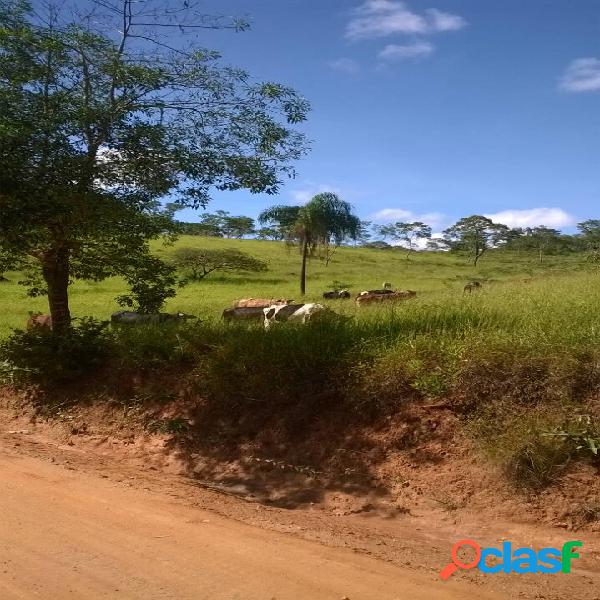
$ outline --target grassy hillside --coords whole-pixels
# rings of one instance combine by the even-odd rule
[[[203,320],[146,327],[109,328],[100,336],[89,336],[89,329],[62,346],[42,330],[16,336],[5,350],[4,379],[35,377],[51,381],[56,372],[81,378],[72,388],[57,387],[61,407],[70,393],[75,404],[84,400],[134,408],[150,422],[156,421],[155,408],[171,405],[171,416],[158,425],[175,434],[171,446],[179,452],[194,446],[211,464],[262,456],[298,465],[313,465],[337,478],[349,472],[367,472],[392,490],[393,482],[407,477],[393,460],[419,456],[425,467],[448,461],[448,474],[460,467],[461,456],[478,448],[485,470],[491,460],[519,487],[542,489],[574,470],[599,464],[600,345],[598,341],[600,274],[589,269],[582,256],[549,257],[541,264],[531,255],[489,253],[476,269],[454,254],[414,254],[408,261],[401,251],[341,248],[328,268],[316,259],[310,264],[307,300],[317,300],[338,279],[355,292],[389,281],[397,287],[417,290],[418,298],[390,306],[357,307],[353,301],[330,301],[333,309],[357,318],[316,321],[306,326],[281,326],[267,332],[262,327],[226,326],[218,316],[235,299],[252,296],[297,298],[300,254],[280,243],[183,237],[176,245],[241,249],[270,263],[267,273],[213,276],[182,289],[166,308],[200,315]],[[76,283],[71,294],[73,314],[106,318],[118,308],[113,298],[125,290],[122,281],[115,279],[99,283]],[[5,338],[11,327],[24,325],[28,309],[45,310],[44,299],[28,299],[16,282],[18,274],[9,274],[11,281],[0,285],[0,331]],[[585,491],[578,508],[594,507],[600,488],[583,483],[576,493]],[[486,281],[482,291],[463,295],[464,283],[475,278]],[[359,460],[375,449],[380,458],[363,465]],[[353,459],[340,459],[339,448],[351,448]],[[156,246],[155,251],[167,257],[174,247]],[[52,393],[39,402],[52,406]],[[378,432],[374,439],[364,433],[371,429]],[[474,475],[473,490],[481,484]],[[98,368],[111,376],[97,376]]]
[[[407,260],[403,252],[360,248],[340,248],[328,267],[316,259],[312,260],[308,268],[307,301],[320,300],[322,292],[330,288],[334,279],[343,282],[354,292],[370,288],[380,287],[383,281],[391,281],[395,287],[415,290],[420,294],[416,304],[460,296],[464,283],[474,278],[491,281],[486,294],[493,288],[504,289],[504,283],[515,282],[520,290],[524,279],[544,280],[551,276],[572,276],[574,272],[585,269],[585,262],[581,256],[567,256],[547,257],[541,265],[533,254],[490,254],[484,257],[476,270],[461,257],[442,253],[415,253]],[[168,259],[174,247],[235,248],[268,261],[269,269],[266,273],[226,274],[213,273],[202,282],[193,284],[179,290],[177,296],[168,303],[167,310],[187,312],[204,317],[217,316],[236,299],[244,297],[284,297],[298,299],[300,258],[296,248],[287,248],[283,243],[251,240],[237,240],[184,236],[172,247],[155,244],[156,253]],[[90,315],[104,319],[119,308],[113,298],[126,291],[123,283],[118,277],[101,282],[78,282],[71,287],[71,305],[74,316]],[[46,298],[28,298],[23,287],[18,285],[19,273],[8,273],[9,283],[0,283],[0,336],[5,337],[12,327],[22,327],[26,320],[28,310],[47,312]],[[353,303],[334,302],[335,310],[354,311]]]

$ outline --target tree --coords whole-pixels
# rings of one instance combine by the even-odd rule
[[[395,240],[400,242],[408,251],[406,257],[408,258],[411,252],[414,248],[415,242],[420,239],[431,239],[431,227],[421,222],[397,222],[392,224],[386,225],[379,228],[380,234],[384,237],[390,237]]]
[[[372,221],[361,220],[359,224],[359,228],[356,235],[356,241],[362,245],[364,245],[368,243],[372,237],[372,233],[371,231],[372,225]]]
[[[352,212],[352,208],[350,204],[340,199],[335,193],[327,192],[314,196],[305,206],[274,206],[262,212],[259,217],[259,223],[274,223],[285,231],[287,241],[299,243],[302,258],[300,278],[300,287],[301,295],[305,295],[306,287],[306,267],[308,257],[314,255],[318,249],[324,249],[327,255],[331,245],[338,246],[345,240],[349,238],[354,239],[358,233],[360,221]]]
[[[187,235],[191,235],[209,237],[222,237],[222,234],[220,230],[212,225],[200,222],[177,222],[177,227],[180,233]]]
[[[284,238],[284,234],[280,230],[279,228],[269,227],[262,227],[255,232],[258,240],[281,240]]]
[[[451,250],[466,251],[475,267],[483,254],[490,248],[497,247],[505,242],[507,233],[510,229],[502,224],[494,224],[491,219],[480,215],[474,215],[461,219],[451,227],[444,231],[444,237],[448,245]]]
[[[395,228],[393,224],[386,224],[384,225],[375,226],[375,230],[378,235],[384,240],[389,239],[394,239]]]
[[[580,232],[579,238],[588,252],[588,258],[591,257],[594,261],[600,250],[600,220],[596,219],[591,219],[577,224],[577,227]]]
[[[436,238],[431,238],[427,240],[426,245],[426,250],[434,252],[438,252],[449,251],[450,247],[447,241],[441,238],[435,237]]]
[[[277,193],[282,177],[293,174],[292,162],[305,152],[305,138],[292,127],[305,119],[309,106],[294,90],[276,83],[254,83],[244,71],[220,65],[218,53],[185,44],[181,39],[205,29],[245,29],[245,23],[200,15],[194,0],[160,6],[151,0],[96,0],[90,13],[74,20],[68,7],[34,11],[26,0],[0,0],[0,248],[13,255],[33,257],[46,286],[54,328],[60,333],[70,326],[68,287],[73,278],[98,279],[117,274],[127,275],[149,255],[148,241],[174,231],[172,212],[161,207],[162,198],[174,199],[177,208],[206,206],[211,188],[230,190],[245,188],[253,192]],[[164,31],[178,31],[176,43],[163,35]],[[151,279],[155,271],[146,268],[145,272]]]
[[[269,270],[266,262],[240,251],[231,249],[219,250],[188,248],[179,248],[174,252],[173,261],[174,265],[183,271],[182,284],[192,281],[200,281],[214,271],[220,271],[233,272],[237,271],[256,272],[263,272]]]
[[[577,227],[581,234],[585,238],[589,241],[593,241],[596,243],[600,243],[600,219],[590,219],[583,222],[577,224]]]
[[[550,250],[555,250],[561,247],[561,235],[560,231],[544,226],[538,226],[533,228],[528,228],[525,230],[525,234],[521,239],[525,248],[534,250],[537,252],[540,264],[542,262],[544,253]]]
[[[223,232],[224,236],[230,238],[236,238],[240,239],[248,235],[252,235],[254,232],[254,221],[251,217],[239,216],[229,216],[224,219]]]

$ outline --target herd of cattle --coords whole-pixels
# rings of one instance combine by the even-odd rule
[[[236,301],[232,307],[225,309],[221,316],[226,323],[237,321],[249,321],[262,322],[267,330],[279,322],[294,322],[305,323],[319,315],[333,314],[332,310],[320,303],[295,303],[292,299],[249,298]],[[144,314],[133,311],[119,311],[111,315],[111,323],[116,324],[153,324],[191,319],[195,319],[195,316],[182,313],[166,313]],[[390,282],[384,282],[381,289],[365,290],[355,297],[356,306],[375,304],[391,303],[416,297],[416,292],[411,290],[393,290]],[[27,326],[29,330],[40,327],[49,329],[53,328],[51,316],[30,312]],[[346,289],[323,292],[323,299],[351,299],[351,292]],[[464,285],[463,293],[471,292],[481,287],[480,282],[474,281]]]
[[[262,321],[268,330],[274,323],[286,321],[305,323],[318,315],[322,315],[333,312],[327,307],[318,303],[305,303],[299,304],[287,299],[259,298],[250,298],[237,301],[232,308],[228,308],[223,311],[222,316],[225,322],[242,321]],[[417,292],[410,290],[391,290],[391,284],[384,282],[382,289],[362,291],[354,300],[358,306],[375,303],[389,303],[415,297]],[[351,299],[351,293],[347,290],[336,290],[323,293],[323,299]]]

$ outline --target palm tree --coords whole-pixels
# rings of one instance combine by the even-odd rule
[[[352,208],[350,204],[342,200],[334,193],[327,192],[316,195],[305,206],[293,206],[277,205],[263,211],[259,216],[259,222],[275,224],[285,232],[285,239],[289,242],[294,241],[299,243],[302,257],[302,264],[300,278],[300,285],[301,295],[305,295],[306,287],[306,264],[309,256],[313,256],[319,247],[327,248],[332,244],[339,245],[347,238],[355,239],[360,230],[360,219],[352,213]]]

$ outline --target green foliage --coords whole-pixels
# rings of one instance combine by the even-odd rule
[[[207,205],[210,189],[232,190],[244,188],[252,192],[277,193],[282,177],[293,174],[292,162],[302,156],[306,149],[304,137],[292,127],[305,119],[309,106],[293,89],[276,83],[253,82],[246,72],[220,64],[218,53],[183,44],[172,46],[163,32],[177,31],[179,37],[193,35],[198,27],[245,29],[238,21],[227,23],[197,13],[189,4],[184,11],[170,11],[161,22],[160,10],[151,11],[151,1],[120,0],[112,10],[100,10],[91,20],[66,6],[32,9],[28,3],[0,0],[0,212],[0,249],[16,256],[27,256],[37,261],[46,285],[36,287],[40,293],[47,288],[50,310],[57,333],[67,329],[70,321],[68,284],[75,279],[101,280],[118,274],[132,279],[131,264],[148,257],[148,241],[174,231],[173,210]],[[231,235],[244,235],[248,230],[248,219],[235,217],[229,228]],[[140,276],[134,278],[141,306],[147,303],[148,290],[141,290]],[[175,197],[175,206],[162,207],[161,199]],[[158,21],[149,25],[146,15],[155,14]],[[155,272],[147,268],[144,275],[152,278]],[[165,287],[161,281],[146,286]],[[155,308],[158,298],[148,301]]]
[[[143,255],[136,260],[130,262],[124,276],[130,288],[130,293],[117,297],[117,302],[122,306],[129,307],[141,313],[158,313],[167,299],[175,296],[175,290],[176,278],[173,267],[155,257]]]
[[[178,223],[179,229],[184,233],[191,235],[200,235],[212,237],[223,237],[240,239],[255,233],[254,226],[254,219],[244,216],[233,216],[227,211],[219,210],[214,213],[204,213],[199,223]]]
[[[444,237],[451,250],[465,251],[476,266],[479,260],[488,249],[496,247],[503,244],[506,240],[510,229],[505,225],[493,223],[491,219],[480,215],[474,215],[461,219],[451,227],[444,231]]]
[[[28,331],[16,330],[0,347],[0,359],[4,365],[3,371],[4,375],[10,374],[13,383],[23,385],[32,383],[47,386],[71,382],[93,372],[105,362],[113,351],[113,340],[104,323],[88,318],[77,322],[63,334],[59,334],[47,328],[35,327]]]
[[[191,281],[200,281],[214,271],[231,272],[264,272],[268,270],[268,266],[265,261],[251,256],[241,251],[232,249],[220,250],[193,248],[178,248],[173,255],[173,264],[183,272],[182,285]]]
[[[305,206],[274,206],[262,212],[259,216],[259,222],[264,223],[275,224],[285,233],[285,237],[288,242],[299,242],[302,254],[302,264],[300,276],[300,291],[303,296],[306,291],[306,262],[308,257],[315,254],[319,248],[323,251],[322,257],[327,265],[335,249],[343,242],[348,239],[356,239],[360,229],[360,219],[352,213],[352,208],[350,204],[342,200],[335,194],[327,192],[316,195]],[[333,243],[334,249],[329,249]]]
[[[350,324],[324,320],[301,326],[280,327],[268,332],[261,328],[228,328],[220,335],[214,351],[206,354],[201,361],[201,375],[197,384],[202,391],[208,395],[219,409],[225,411],[231,416],[247,415],[250,407],[269,407],[268,411],[277,419],[277,408],[291,408],[297,417],[296,426],[300,427],[313,417],[316,410],[326,410],[344,401],[344,388],[349,377],[349,361],[354,351],[353,343],[355,331]]]
[[[517,447],[505,466],[505,471],[510,480],[516,485],[520,487],[537,489],[542,488],[552,483],[564,470],[571,459],[571,452],[569,446],[561,440],[542,437],[538,434],[527,439],[521,446]]]
[[[4,273],[9,270],[14,270],[18,266],[18,262],[15,257],[8,253],[4,251],[0,247],[0,282],[5,281]]]
[[[543,259],[543,255],[555,253],[568,248],[569,237],[561,235],[560,231],[543,226],[533,227],[521,231],[511,230],[515,235],[510,236],[507,244],[507,248],[527,251],[530,250],[535,251],[538,256],[540,263]]]
[[[380,226],[377,228],[380,235],[384,238],[388,237],[399,242],[408,250],[407,257],[413,249],[417,240],[430,239],[432,234],[431,227],[421,222],[396,222],[396,223]]]
[[[596,421],[589,415],[580,415],[571,419],[560,427],[556,427],[542,434],[546,436],[562,440],[569,445],[573,447],[576,452],[596,459],[600,459],[600,422]]]

